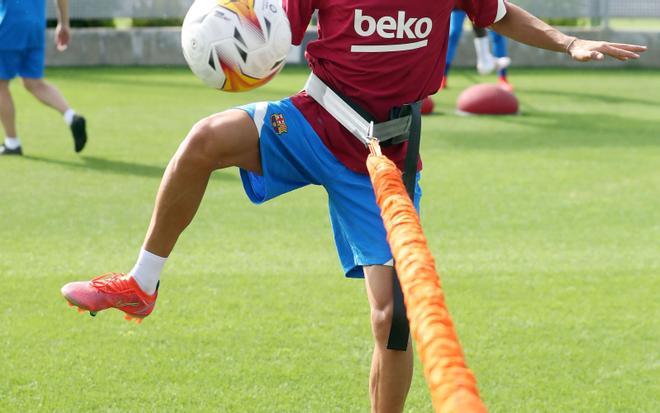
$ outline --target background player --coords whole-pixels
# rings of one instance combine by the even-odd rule
[[[507,78],[507,68],[511,62],[507,52],[507,38],[492,30],[489,30],[473,25],[473,29],[475,34],[474,44],[477,58],[477,71],[483,75],[491,73],[493,70],[497,70],[499,84],[505,89],[509,91],[514,90]],[[446,87],[447,78],[453,62],[458,45],[462,36],[466,13],[461,10],[454,10],[451,15],[450,26],[450,30],[447,53],[446,64],[441,89]],[[493,54],[491,51],[489,37],[493,45]]]
[[[46,7],[45,0],[1,0],[0,5],[0,119],[6,136],[0,148],[0,155],[22,155],[22,149],[16,126],[16,111],[9,85],[10,81],[18,75],[22,78],[24,87],[41,102],[61,113],[73,136],[75,152],[79,152],[83,150],[87,140],[85,119],[73,110],[56,87],[44,80]],[[55,32],[55,40],[59,51],[67,49],[70,39],[68,0],[57,0],[58,22]]]
[[[168,165],[160,187],[150,225],[136,264],[128,274],[110,274],[87,281],[69,283],[62,288],[62,294],[70,303],[94,313],[109,308],[117,308],[132,317],[143,318],[151,313],[155,305],[161,272],[180,235],[195,216],[213,171],[232,166],[239,167],[245,191],[253,202],[260,203],[309,184],[323,185],[328,193],[331,219],[338,251],[346,276],[364,277],[371,314],[371,326],[375,342],[370,375],[371,406],[373,412],[401,412],[411,383],[413,362],[411,346],[405,351],[387,350],[387,340],[391,326],[393,270],[389,248],[365,165],[368,150],[304,91],[278,102],[263,102],[213,115],[195,124]],[[314,10],[319,8],[320,38],[307,45],[308,60],[314,74],[329,86],[367,111],[378,122],[386,121],[399,106],[419,100],[438,90],[444,68],[451,7],[437,2],[415,2],[396,0],[372,0],[361,2],[358,9],[352,1],[289,0],[286,5],[295,44],[300,44]],[[624,60],[638,57],[645,47],[583,40],[566,36],[517,7],[500,0],[482,0],[459,3],[478,26],[492,26],[503,34],[519,41],[558,52],[567,52],[577,61],[599,60],[608,55]],[[383,152],[401,167],[407,148],[406,142],[385,147]],[[414,200],[419,203],[419,187]]]

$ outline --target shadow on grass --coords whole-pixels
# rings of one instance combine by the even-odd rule
[[[485,132],[476,126],[471,134],[440,134],[440,139],[456,147],[491,150],[519,150],[563,148],[629,148],[660,147],[660,120],[642,120],[614,114],[580,114],[560,112],[545,112],[530,111],[518,116],[503,116],[469,117],[464,119],[477,125],[481,119],[488,120],[490,129],[495,122],[505,125],[501,131]],[[506,125],[513,126],[510,130]]]
[[[81,156],[82,162],[69,161],[29,155],[26,155],[22,157],[28,160],[77,169],[81,169],[125,175],[153,178],[162,178],[166,166],[156,166],[108,159],[90,156]],[[212,174],[211,179],[213,180],[236,181],[238,178],[227,173],[217,171]]]

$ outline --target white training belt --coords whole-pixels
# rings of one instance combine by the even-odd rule
[[[326,110],[343,126],[349,131],[365,145],[369,145],[369,128],[370,122],[365,119],[354,109],[312,72],[304,88],[307,93]],[[381,143],[395,137],[409,133],[411,121],[411,116],[407,115],[402,117],[375,124],[373,127],[373,136],[377,137]]]

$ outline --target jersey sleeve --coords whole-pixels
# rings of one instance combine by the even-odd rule
[[[506,4],[505,0],[457,0],[456,7],[466,12],[472,22],[478,27],[485,28],[502,19],[506,13]]]
[[[317,9],[317,0],[282,0],[283,7],[285,10],[290,24],[292,35],[292,44],[297,46],[301,44],[310,21],[315,9]]]

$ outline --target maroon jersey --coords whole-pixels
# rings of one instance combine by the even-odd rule
[[[479,27],[489,26],[505,14],[504,0],[283,0],[292,29],[292,42],[297,45],[301,43],[314,10],[318,10],[318,39],[307,44],[306,56],[312,71],[330,87],[368,111],[380,122],[388,120],[391,108],[418,101],[438,91],[444,70],[451,12],[455,7],[465,10],[472,21]],[[302,113],[335,157],[351,170],[367,174],[365,162],[369,150],[311,98],[303,92],[291,98],[292,102]],[[404,143],[383,148],[384,153],[402,168],[408,143]]]

